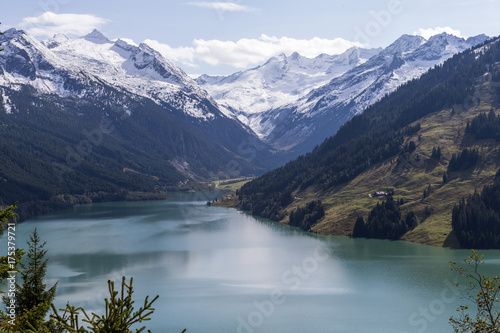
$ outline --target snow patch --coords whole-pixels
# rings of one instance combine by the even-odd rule
[[[158,104],[171,103],[188,115],[206,121],[215,118],[214,114],[199,101],[206,100],[216,106],[216,103],[207,92],[179,68],[145,43],[138,46],[131,40],[123,38],[113,42],[96,30],[81,38],[71,39],[63,35],[56,35],[45,43],[41,43],[26,33],[12,29],[3,36],[5,50],[0,61],[0,67],[5,68],[6,57],[16,58],[24,72],[4,72],[0,77],[0,83],[11,86],[31,85],[42,93],[53,93],[63,96],[83,97],[87,94],[100,94],[101,81],[120,90],[151,99]],[[231,114],[226,109],[224,113]]]
[[[1,105],[7,114],[11,114],[13,112],[14,108],[9,97],[6,95],[5,94],[3,90],[2,89],[1,98]]]

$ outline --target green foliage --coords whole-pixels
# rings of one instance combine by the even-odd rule
[[[8,256],[0,256],[0,283],[5,285],[5,281],[9,276],[9,271],[17,271],[22,257],[24,253],[22,249],[16,249],[14,255],[12,256],[15,260],[14,267],[11,266],[8,261]],[[17,203],[16,203],[4,209],[0,209],[0,231],[6,227],[10,220],[15,219],[17,215],[13,210],[16,209]],[[5,292],[0,290],[0,294]],[[1,315],[1,309],[0,312]]]
[[[497,116],[493,107],[488,114],[482,113],[475,117],[472,121],[467,123],[466,133],[473,135],[477,139],[495,139],[496,141],[500,141],[500,116]]]
[[[311,152],[244,185],[240,191],[241,208],[251,210],[253,214],[271,218],[281,216],[284,209],[283,196],[312,187],[326,194],[334,187],[350,181],[368,169],[405,151],[403,144],[409,136],[417,133],[420,128],[420,124],[414,125],[420,119],[432,113],[463,104],[465,97],[473,95],[477,79],[500,60],[500,43],[494,43],[479,56],[472,50],[458,54],[424,74],[417,80],[413,80],[401,86],[393,93],[386,96],[343,125],[334,136],[327,139]],[[414,148],[415,143],[408,143],[408,151]]]
[[[353,237],[364,237],[365,233],[365,222],[363,217],[359,216],[356,221],[352,233]]]
[[[411,153],[416,150],[416,145],[414,141],[410,141],[407,147],[407,151],[410,153]]]
[[[468,259],[464,259],[464,265],[459,265],[454,262],[450,262],[452,271],[456,271],[468,281],[468,286],[466,289],[468,292],[468,297],[474,304],[477,308],[477,312],[473,315],[469,314],[469,308],[466,304],[461,306],[457,309],[458,317],[451,317],[449,321],[453,328],[455,333],[500,333],[500,315],[498,311],[499,300],[497,296],[500,291],[500,276],[487,277],[479,272],[480,265],[484,264],[484,255],[479,255],[476,250],[471,250],[471,254]]]
[[[309,203],[304,207],[299,207],[293,211],[291,213],[289,217],[289,225],[299,227],[304,230],[308,230],[318,222],[325,214],[323,206],[320,200],[316,200]]]
[[[448,172],[452,172],[469,169],[473,167],[479,162],[480,158],[478,149],[469,149],[465,148],[458,154],[453,154],[449,162],[448,167]]]
[[[353,229],[352,236],[355,237],[360,237],[386,239],[390,239],[395,240],[400,238],[403,234],[417,226],[418,222],[416,217],[413,211],[408,212],[404,219],[402,217],[400,206],[398,201],[393,200],[392,195],[383,202],[376,205],[369,214],[367,222],[365,223],[363,217],[358,217]]]
[[[16,284],[15,303],[16,317],[16,329],[26,331],[30,329],[35,330],[40,330],[46,326],[45,317],[55,296],[56,289],[56,285],[47,290],[43,280],[46,274],[47,265],[48,259],[44,259],[47,252],[44,248],[46,242],[42,243],[36,229],[35,229],[28,242],[29,249],[27,254],[28,260],[28,265],[26,266],[21,263],[21,273],[22,285]],[[3,300],[5,304],[10,304],[10,297],[3,296]]]
[[[481,194],[476,192],[465,200],[464,198],[453,208],[452,215],[452,224],[453,230],[459,241],[461,247],[468,248],[479,248],[500,249],[500,169],[496,175],[493,184],[484,187]]]
[[[442,159],[441,158],[441,147],[437,146],[438,147],[433,147],[432,154],[431,153],[431,158],[438,160]]]
[[[53,304],[57,284],[47,290],[43,282],[46,272],[48,259],[44,259],[48,250],[43,250],[46,243],[42,243],[36,229],[30,237],[27,266],[20,264],[21,270],[22,285],[16,284],[15,305],[15,319],[0,311],[0,332],[16,333],[20,332],[27,333],[82,333],[86,332],[105,333],[133,333],[131,326],[149,320],[155,309],[151,305],[158,299],[157,295],[153,300],[149,301],[149,295],[145,298],[143,306],[134,312],[133,289],[133,277],[128,284],[123,276],[121,292],[115,290],[113,281],[108,281],[110,297],[105,299],[106,307],[104,316],[93,313],[89,316],[83,308],[76,308],[68,304],[65,309],[60,309],[62,316],[58,313]],[[14,204],[7,210],[0,210],[0,221],[4,222],[15,215],[11,210],[15,208]],[[2,273],[0,280],[4,281],[5,273],[10,270],[3,260],[7,257],[0,258]],[[79,319],[80,312],[84,314],[83,322],[88,324],[87,328],[80,326]],[[51,306],[53,310],[50,321],[44,321]],[[4,304],[10,304],[10,298],[3,297]],[[136,333],[145,331],[145,327],[134,329]],[[22,253],[19,249],[17,259],[20,263]]]
[[[150,320],[150,317],[155,310],[152,306],[159,296],[157,295],[153,300],[149,301],[149,295],[145,298],[143,306],[134,312],[133,287],[133,277],[128,284],[125,277],[122,277],[121,292],[115,290],[114,281],[108,280],[108,288],[110,297],[105,299],[105,314],[99,315],[93,313],[89,316],[83,308],[76,308],[68,303],[65,309],[59,309],[63,314],[59,314],[54,305],[52,305],[53,313],[51,316],[52,320],[58,328],[58,332],[79,333],[88,333],[92,332],[99,333],[111,332],[122,333],[130,333],[134,332],[131,327],[135,324]],[[145,331],[146,326],[134,329],[136,333]],[[87,328],[80,325],[79,317],[83,314],[82,322],[87,324]]]
[[[424,189],[423,194],[423,199],[427,198],[432,192],[433,190],[431,185],[430,183],[426,189]]]
[[[13,219],[18,215],[12,210],[15,210],[17,207],[17,202],[12,205],[2,210],[1,208],[0,211],[0,230],[5,228],[6,225],[9,221],[9,219]]]
[[[405,217],[405,223],[409,231],[415,228],[418,224],[418,220],[414,212],[413,211],[409,211]]]

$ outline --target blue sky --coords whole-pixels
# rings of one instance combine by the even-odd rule
[[[28,0],[3,2],[0,16],[2,30],[12,27],[21,28],[33,34],[40,40],[45,40],[57,32],[73,37],[81,36],[96,27],[109,38],[129,38],[137,43],[146,42],[160,51],[190,74],[226,74],[259,65],[272,56],[282,53],[291,54],[294,50],[310,58],[323,53],[339,53],[355,45],[367,47],[385,47],[403,34],[422,34],[425,38],[442,30],[466,37],[474,36],[482,33],[497,37],[500,33],[500,0],[353,0],[349,1],[313,0],[294,1],[252,0],[139,0]]]

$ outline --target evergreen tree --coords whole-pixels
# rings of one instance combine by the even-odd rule
[[[128,284],[125,277],[122,277],[121,292],[115,290],[114,281],[108,280],[108,288],[110,297],[105,299],[106,308],[104,314],[100,315],[93,313],[89,316],[84,308],[76,308],[68,303],[65,309],[59,309],[63,312],[60,315],[52,303],[53,314],[51,318],[58,332],[79,333],[132,333],[132,326],[144,321],[148,321],[155,310],[152,306],[159,296],[157,295],[153,300],[149,301],[149,296],[145,296],[144,305],[134,312],[133,287],[133,277]],[[80,325],[79,316],[83,317],[82,322],[86,323],[88,329]],[[136,333],[145,331],[146,327],[145,326],[135,329]],[[186,332],[186,329],[181,332]]]
[[[432,154],[431,153],[431,158],[433,158],[437,160],[440,160],[441,158],[441,147],[437,146],[439,147],[433,147]]]
[[[416,216],[414,212],[413,211],[409,211],[405,217],[405,222],[408,229],[408,230],[412,230],[413,229],[418,225],[418,221]]]
[[[458,171],[468,169],[475,166],[479,162],[480,158],[478,149],[469,149],[465,148],[458,154],[453,154],[449,162],[448,169],[447,171],[450,172]]]
[[[8,271],[17,271],[21,258],[24,253],[22,249],[16,249],[14,252],[8,251],[9,254],[15,254],[12,256],[15,260],[15,264],[9,263],[9,256],[0,256],[0,283],[5,284],[5,280],[10,276]],[[16,209],[17,204],[16,203],[4,209],[0,209],[0,231],[2,231],[6,228],[8,228],[8,223],[18,215],[12,210]],[[3,293],[0,289],[0,294]]]
[[[467,123],[466,133],[473,135],[477,139],[494,139],[498,141],[500,140],[500,116],[497,116],[494,109],[492,107],[488,114],[482,113],[475,117],[472,121]]]
[[[472,50],[457,55],[424,74],[417,80],[413,80],[401,86],[393,93],[386,96],[343,125],[335,134],[309,153],[244,185],[240,190],[240,207],[244,210],[250,210],[252,214],[273,219],[282,215],[286,208],[282,200],[283,193],[299,193],[313,186],[322,193],[327,193],[335,187],[346,183],[376,164],[398,156],[398,163],[408,159],[410,147],[409,134],[419,130],[420,125],[411,125],[430,114],[463,103],[464,98],[474,94],[477,78],[481,77],[490,68],[496,68],[495,63],[500,61],[500,43],[495,43],[480,56]],[[450,163],[449,172],[456,171],[474,166],[479,160],[478,150],[467,151],[459,156],[455,156]],[[440,150],[437,146],[436,158]]]
[[[410,141],[408,145],[408,151],[411,153],[416,150],[416,145],[414,141]]]
[[[353,237],[366,237],[365,222],[363,217],[359,216],[356,221],[352,233]]]
[[[424,189],[423,194],[423,199],[427,198],[432,192],[432,187],[430,183],[426,189]]]
[[[28,242],[29,249],[27,254],[28,262],[27,266],[21,265],[21,273],[22,285],[16,285],[17,292],[15,299],[17,321],[16,325],[18,330],[25,332],[33,331],[38,332],[43,332],[46,328],[45,317],[55,296],[56,289],[56,285],[47,290],[43,280],[46,274],[47,265],[48,259],[44,259],[47,252],[44,248],[46,243],[41,243],[36,227]],[[10,299],[4,297],[4,301],[10,301]]]
[[[497,173],[493,184],[484,187],[482,193],[476,192],[465,200],[464,198],[453,208],[452,215],[452,228],[459,241],[461,247],[466,248],[478,248],[500,249],[500,169]]]
[[[399,201],[394,201],[392,196],[389,196],[386,201],[377,204],[370,212],[366,223],[362,217],[358,217],[354,226],[352,234],[353,237],[360,237],[384,239],[390,239],[394,240],[398,239],[407,232],[413,229],[418,225],[418,221],[413,211],[407,213],[404,219],[402,217]]]
[[[448,181],[448,173],[445,171],[443,174],[443,184],[446,184]]]
[[[304,207],[299,207],[290,213],[289,220],[289,225],[299,227],[304,230],[308,230],[318,222],[325,214],[323,206],[320,200],[316,200],[309,203]]]

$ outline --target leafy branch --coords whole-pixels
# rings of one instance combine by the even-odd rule
[[[500,291],[500,276],[487,277],[481,274],[479,269],[484,263],[484,254],[480,254],[475,250],[471,250],[471,255],[466,259],[464,259],[464,265],[459,265],[454,262],[450,262],[451,270],[457,272],[468,280],[468,298],[477,306],[477,311],[475,315],[471,316],[468,312],[470,306],[464,305],[460,306],[457,310],[459,314],[458,317],[451,317],[449,321],[453,327],[455,333],[460,333],[471,332],[478,333],[482,332],[486,333],[500,333],[500,315],[497,308],[499,302],[498,295]]]

